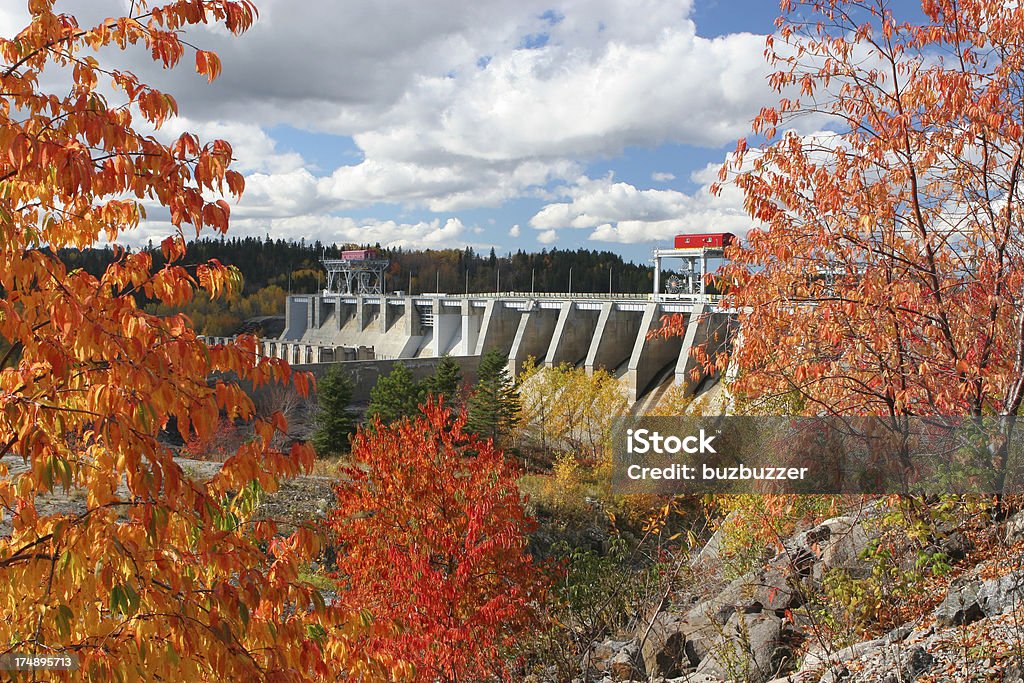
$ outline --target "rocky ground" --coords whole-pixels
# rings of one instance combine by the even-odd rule
[[[257,517],[277,520],[283,524],[283,528],[313,519],[321,519],[325,517],[333,501],[333,482],[330,478],[315,476],[303,476],[283,481],[278,491],[261,496]],[[37,499],[37,509],[40,515],[61,514],[79,514],[85,510],[85,493],[74,489],[66,493],[59,489]],[[182,458],[177,460],[186,475],[200,481],[210,479],[219,469],[222,463]],[[1,461],[8,467],[12,476],[24,470],[27,465],[20,457],[8,456]],[[2,520],[0,524],[0,534],[9,533],[10,520]],[[123,485],[119,495],[127,496],[127,490]]]
[[[852,577],[866,577],[873,569],[861,556],[873,535],[872,508],[861,513],[833,518],[786,541],[785,549],[759,569],[727,583],[716,569],[717,538],[693,559],[694,576],[708,578],[701,590],[661,611],[629,637],[612,638],[591,648],[588,682],[648,681],[660,683],[823,683],[995,681],[1024,682],[1024,515],[1020,513],[990,530],[999,545],[978,565],[960,567],[954,579],[936,594],[919,596],[934,607],[913,621],[898,626],[879,636],[843,647],[836,645],[824,622],[829,615],[807,608],[829,571],[842,568]],[[971,549],[971,540],[955,532],[943,540],[945,554],[963,558]]]
[[[919,596],[928,609],[912,620],[859,640],[838,643],[817,598],[829,573],[840,569],[855,581],[869,577],[873,566],[862,556],[875,534],[878,505],[822,522],[785,540],[784,549],[747,574],[729,581],[719,556],[719,537],[714,537],[690,560],[691,587],[673,598],[631,633],[616,635],[592,646],[584,666],[589,675],[572,683],[888,683],[991,682],[1024,683],[1024,511],[983,531],[992,542],[986,553],[974,553],[971,539],[955,530],[940,540],[942,552],[960,561],[947,581],[920,587],[933,593]],[[333,500],[332,479],[306,475],[284,482],[280,490],[262,497],[258,515],[289,523],[324,518]],[[85,508],[81,495],[57,492],[40,501],[40,513],[78,513]],[[215,475],[220,463],[185,459],[179,462],[188,475],[200,480]],[[24,467],[20,459],[3,458],[13,473]]]

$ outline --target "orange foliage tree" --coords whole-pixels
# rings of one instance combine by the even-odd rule
[[[361,430],[354,438],[350,465],[343,470],[343,479],[337,488],[338,505],[330,522],[338,544],[338,572],[342,601],[369,611],[380,626],[391,628],[365,639],[370,653],[403,655],[415,668],[417,682],[428,683],[483,679],[503,669],[501,655],[532,622],[542,586],[536,566],[526,551],[527,533],[535,523],[524,512],[514,468],[492,442],[463,431],[466,414],[456,415],[432,401],[423,407],[423,415],[384,426],[378,419],[369,430]]]
[[[300,565],[319,551],[315,535],[306,529],[278,538],[272,524],[251,519],[253,483],[266,491],[312,464],[312,449],[300,444],[283,453],[271,447],[271,439],[286,426],[280,416],[255,422],[255,438],[239,448],[209,482],[190,481],[158,434],[173,423],[184,438],[210,436],[223,412],[230,419],[253,417],[253,403],[232,383],[207,378],[232,374],[258,384],[290,378],[286,363],[256,360],[254,338],[207,349],[181,314],[155,318],[138,308],[137,297],[180,306],[203,290],[211,296],[237,288],[238,273],[215,262],[185,268],[185,228],[227,230],[229,204],[206,196],[242,192],[243,178],[229,168],[232,147],[220,140],[204,144],[189,133],[166,145],[141,130],[159,125],[177,112],[175,100],[123,70],[105,68],[97,58],[113,49],[139,46],[165,67],[175,66],[186,54],[180,31],[188,25],[217,22],[236,34],[251,26],[256,10],[247,0],[180,0],[159,5],[135,0],[132,14],[81,27],[73,16],[55,12],[52,0],[28,0],[31,23],[12,39],[0,39],[0,326],[8,351],[0,357],[0,638],[0,653],[77,656],[80,670],[48,674],[78,680],[297,680],[380,671],[346,657],[348,623],[340,613],[325,609],[315,589],[297,579]],[[165,206],[175,230],[161,245],[168,265],[153,271],[150,253],[124,253],[97,279],[81,271],[69,272],[55,254],[62,247],[88,248],[102,236],[115,240],[143,218],[143,200]],[[213,80],[221,69],[215,54],[200,50],[195,52],[195,69]],[[81,505],[64,515],[47,506],[62,489]],[[51,93],[42,84],[66,84]]]
[[[777,34],[768,39],[766,55],[777,70],[770,78],[782,97],[776,106],[763,109],[752,128],[767,141],[755,148],[742,139],[720,175],[743,190],[747,212],[761,225],[749,233],[748,245],[730,249],[732,261],[723,274],[730,287],[724,303],[740,310],[742,342],[733,355],[741,371],[733,388],[752,397],[784,397],[788,405],[809,414],[882,415],[897,423],[907,415],[994,415],[999,426],[989,446],[995,466],[1005,465],[1005,445],[1024,394],[1024,215],[1019,208],[1024,149],[1024,7],[989,0],[923,1],[924,24],[900,21],[886,0],[783,0]],[[816,134],[776,133],[800,117],[825,131]],[[725,356],[712,359],[724,368]]]

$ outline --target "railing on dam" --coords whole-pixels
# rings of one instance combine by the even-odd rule
[[[661,293],[656,297],[650,293],[610,293],[578,292],[536,292],[502,291],[497,292],[461,293],[445,293],[431,292],[416,294],[409,294],[402,292],[390,292],[383,295],[374,295],[392,299],[408,297],[414,299],[449,299],[453,300],[476,299],[544,299],[567,300],[636,301],[678,301],[717,304],[721,299],[721,295],[699,294],[679,294]],[[355,299],[357,295],[340,295],[336,292],[324,293],[328,296]]]

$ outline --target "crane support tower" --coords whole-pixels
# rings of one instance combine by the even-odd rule
[[[733,233],[712,233],[676,235],[673,249],[654,249],[654,299],[676,298],[683,295],[693,295],[704,296],[709,294],[706,290],[706,277],[708,273],[708,262],[709,258],[722,259],[726,248],[737,239]],[[661,280],[662,260],[667,258],[681,259],[684,264],[681,273],[683,278],[673,275],[667,281],[667,292],[662,292]]]
[[[374,249],[342,251],[340,259],[321,259],[327,273],[326,294],[363,295],[381,295],[385,293],[385,273],[391,261],[383,257]]]

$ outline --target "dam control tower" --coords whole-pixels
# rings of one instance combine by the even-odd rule
[[[341,259],[321,259],[327,274],[327,281],[323,294],[362,295],[383,295],[385,291],[385,272],[391,262],[384,258],[374,249],[341,251]]]
[[[654,300],[670,299],[681,297],[696,297],[703,298],[715,294],[707,289],[707,277],[709,273],[708,263],[709,259],[725,259],[725,248],[737,240],[733,233],[723,232],[721,233],[682,234],[675,236],[674,249],[654,249]],[[679,259],[684,263],[680,275],[673,275],[668,278],[664,293],[661,285],[662,263],[663,259]]]

